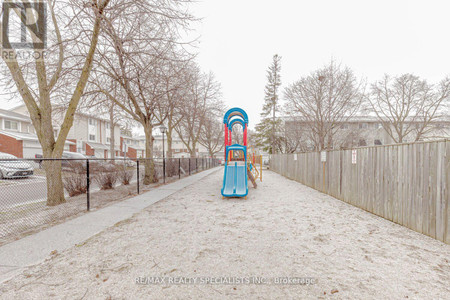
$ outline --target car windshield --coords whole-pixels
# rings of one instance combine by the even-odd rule
[[[84,155],[80,153],[73,152],[73,153],[64,152],[63,156],[65,156],[67,158],[81,159],[85,159],[88,158]]]

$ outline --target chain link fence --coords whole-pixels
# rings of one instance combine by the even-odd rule
[[[190,175],[218,166],[221,160],[209,158],[124,159],[75,158],[47,159],[42,158],[30,159],[4,158],[0,157],[0,245],[7,243],[82,214],[90,210],[95,210],[115,202],[120,201],[152,189],[164,183],[169,183]],[[50,203],[47,198],[48,185],[46,171],[52,168],[61,168],[65,202],[58,204]],[[146,177],[146,165],[155,172],[149,172]]]

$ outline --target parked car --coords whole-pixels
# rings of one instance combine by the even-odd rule
[[[68,160],[63,160],[61,161],[61,165],[63,169],[72,169],[81,168],[84,170],[86,166],[86,161],[88,157],[81,153],[74,152],[64,151],[61,157],[62,158]]]
[[[34,172],[33,168],[29,162],[20,160],[16,156],[6,153],[0,152],[0,179],[5,178],[23,178],[31,176]],[[2,159],[8,159],[3,161]]]
[[[61,158],[66,158],[71,160],[62,160],[61,163],[63,169],[68,169],[68,168],[72,169],[77,167],[78,166],[83,167],[85,164],[85,160],[89,158],[80,153],[64,151]],[[42,154],[35,154],[35,162],[39,163],[39,168],[42,168],[42,163],[45,161]],[[79,160],[74,160],[77,159]]]
[[[64,151],[61,157],[68,159],[62,161],[62,168],[75,168],[80,165],[81,165],[84,170],[86,166],[86,160],[89,159],[90,171],[94,172],[101,170],[107,171],[111,171],[115,170],[115,165],[110,162],[106,160],[96,160],[94,156],[87,156],[81,153]]]
[[[134,161],[127,157],[127,158],[120,156],[115,156],[115,158],[114,163],[120,165],[124,165],[128,167],[136,167],[137,163]]]
[[[87,156],[81,153],[76,152],[64,151],[61,157],[61,165],[63,170],[73,170],[78,169],[84,171],[86,170],[86,160],[93,159],[89,161],[90,166],[90,170],[97,171],[101,169],[105,170],[110,171],[114,170],[114,165],[108,161],[100,160],[95,160],[96,156]],[[35,161],[39,163],[40,167],[42,167],[42,161],[43,163],[42,155],[36,154],[35,156],[36,160]]]

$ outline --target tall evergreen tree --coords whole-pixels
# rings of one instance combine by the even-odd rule
[[[256,131],[256,141],[258,146],[262,147],[264,151],[268,151],[271,154],[281,150],[281,144],[277,135],[277,128],[279,128],[281,124],[281,120],[276,120],[276,114],[279,109],[279,95],[278,90],[281,85],[281,64],[280,66],[281,56],[274,54],[272,63],[267,71],[267,83],[265,87],[265,93],[263,109],[261,116],[261,122],[255,127]]]

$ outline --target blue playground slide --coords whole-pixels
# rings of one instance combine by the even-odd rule
[[[223,196],[228,197],[243,197],[247,196],[248,192],[247,170],[245,165],[237,165],[237,162],[234,162],[234,165],[226,165],[225,168],[223,187],[221,192]]]
[[[225,132],[224,139],[225,137],[225,154],[224,152],[225,163],[223,185],[221,192],[223,197],[246,197],[248,193],[247,170],[247,133],[248,117],[246,113],[243,109],[235,107],[230,109],[225,113],[223,121]],[[234,125],[240,124],[243,130],[243,145],[237,144],[232,144],[232,130]]]

